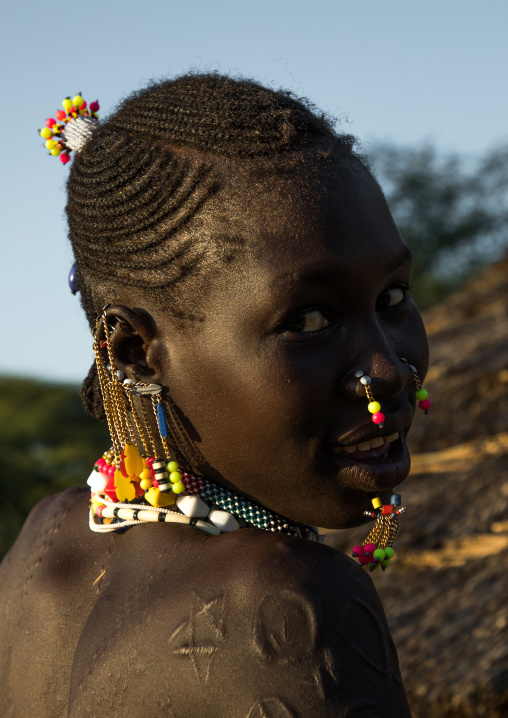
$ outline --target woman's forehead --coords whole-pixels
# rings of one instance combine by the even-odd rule
[[[380,252],[387,239],[401,241],[381,190],[371,175],[363,168],[352,170],[340,167],[340,172],[333,168],[326,168],[317,175],[268,178],[257,184],[255,200],[250,202],[245,216],[249,252],[254,255],[272,256],[281,260],[294,254],[308,255],[311,260],[316,253],[336,248],[339,242],[344,252],[353,250],[350,244],[360,243],[365,248],[371,247],[371,251]]]

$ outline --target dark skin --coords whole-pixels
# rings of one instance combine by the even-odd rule
[[[350,559],[325,546],[249,528],[215,537],[178,525],[138,526],[122,534],[92,535],[87,526],[88,491],[74,490],[45,501],[35,509],[2,567],[0,599],[8,614],[0,629],[1,715],[12,716],[168,716],[253,717],[410,716],[395,654],[381,605],[368,575]],[[108,309],[116,362],[130,377],[166,385],[198,444],[204,463],[190,468],[298,522],[343,528],[361,523],[372,496],[395,487],[410,470],[404,438],[414,413],[414,384],[401,356],[415,364],[423,380],[427,366],[427,345],[420,317],[407,291],[411,264],[379,189],[364,170],[328,171],[311,184],[293,179],[259,181],[256,201],[245,209],[245,248],[231,265],[216,269],[199,321],[184,330],[174,325],[162,308],[150,305],[132,291],[122,290]],[[360,368],[372,377],[372,388],[387,418],[382,431],[370,421],[364,391],[353,372]],[[398,432],[400,438],[365,456],[345,453],[341,448]],[[241,198],[242,178],[236,178],[235,189]]]

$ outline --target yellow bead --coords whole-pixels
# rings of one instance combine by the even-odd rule
[[[40,136],[44,138],[45,139],[50,139],[53,135],[53,133],[51,129],[46,127],[40,131]]]
[[[176,483],[181,482],[182,476],[180,472],[178,471],[173,471],[169,474],[169,478],[171,482],[172,483]]]
[[[149,467],[145,467],[141,473],[139,475],[141,481],[146,480],[151,480],[151,471]]]
[[[381,499],[378,497],[376,497],[372,499],[372,505],[374,508],[375,509],[379,508],[383,505]]]
[[[145,478],[140,481],[140,485],[142,489],[146,491],[152,487],[152,482],[149,478]]]
[[[51,155],[55,156],[59,156],[60,155],[62,150],[61,149],[60,147],[56,147],[51,150]]]
[[[46,149],[51,150],[55,148],[57,144],[58,143],[51,139],[48,139],[45,144]]]
[[[381,411],[381,407],[380,403],[376,401],[373,401],[368,404],[368,411],[373,414],[377,413]]]
[[[74,106],[79,108],[83,104],[84,100],[80,95],[76,95],[73,99],[72,101],[74,105]]]
[[[165,507],[173,505],[176,501],[176,496],[170,492],[166,493],[160,491],[157,487],[152,487],[145,493],[144,498],[153,506],[158,508]]]
[[[62,105],[66,112],[73,106],[73,103],[71,99],[69,98],[67,98],[62,101]]]
[[[181,482],[177,482],[172,485],[172,490],[175,494],[179,494],[185,491],[185,485]]]

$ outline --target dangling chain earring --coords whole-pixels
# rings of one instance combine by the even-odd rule
[[[162,386],[152,383],[146,384],[126,378],[124,372],[115,368],[106,311],[108,304],[97,319],[94,341],[94,350],[97,370],[105,412],[114,448],[97,463],[97,470],[103,481],[94,480],[94,488],[100,488],[114,501],[131,500],[143,496],[152,506],[161,507],[175,504],[176,496],[185,490],[178,463],[167,459],[170,455],[168,432],[161,400]],[[151,400],[151,407],[160,435],[155,438],[151,429],[151,423],[144,404],[145,397]],[[105,364],[103,353],[105,349],[109,363]],[[106,475],[110,480],[105,484]],[[100,487],[97,483],[105,483]]]
[[[370,571],[374,570],[379,564],[384,571],[389,566],[394,555],[393,545],[399,529],[398,516],[406,511],[405,507],[401,507],[401,496],[397,494],[392,494],[389,505],[384,505],[379,497],[372,499],[373,511],[365,511],[363,515],[377,519],[374,526],[362,544],[353,548],[352,556],[358,558],[360,565],[365,566],[370,564]],[[355,375],[364,387],[369,402],[368,409],[372,416],[372,421],[382,427],[386,417],[381,412],[381,404],[375,400],[370,387],[371,383],[371,377],[364,375],[363,370],[357,370]],[[401,357],[401,361],[407,365],[413,376],[417,388],[416,398],[419,402],[419,406],[427,415],[431,405],[427,391],[423,389],[416,368]]]

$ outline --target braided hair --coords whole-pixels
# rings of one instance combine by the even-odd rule
[[[104,304],[120,285],[138,287],[155,301],[163,294],[176,320],[191,317],[183,289],[185,280],[218,262],[231,260],[242,241],[232,231],[225,232],[214,199],[220,198],[223,183],[219,168],[240,160],[261,166],[326,147],[343,158],[367,166],[365,158],[355,152],[355,137],[335,132],[332,121],[305,100],[298,99],[289,91],[275,91],[250,80],[236,79],[216,73],[199,74],[190,73],[174,79],[154,83],[126,98],[106,121],[102,122],[82,151],[75,157],[67,185],[68,200],[66,207],[70,237],[75,257],[82,304],[91,327]],[[85,409],[97,418],[105,418],[94,365],[81,389]],[[231,227],[234,218],[228,214],[227,223]]]

